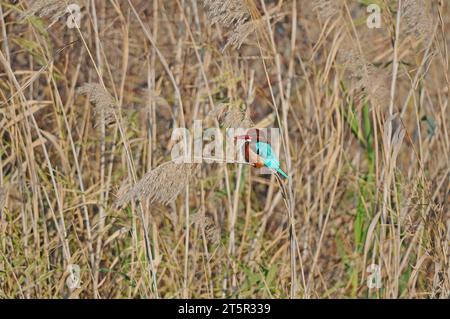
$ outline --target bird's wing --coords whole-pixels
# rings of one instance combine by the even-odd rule
[[[261,142],[257,142],[255,146],[257,153],[264,161],[264,165],[283,177],[288,178],[287,174],[282,171],[280,167],[280,163],[273,151],[271,147],[268,143]]]
[[[263,158],[267,161],[271,162],[274,166],[278,167],[279,165],[279,161],[273,151],[271,147],[268,143],[260,142],[259,141],[256,145],[257,153]]]
[[[264,158],[270,158],[272,154],[272,150],[270,145],[264,142],[256,142],[255,145],[257,154]]]

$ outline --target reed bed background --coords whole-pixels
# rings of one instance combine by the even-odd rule
[[[1,56],[0,64],[0,298],[372,298],[448,298],[450,294],[450,211],[449,64],[450,22],[449,1],[377,0],[370,1],[228,0],[106,0],[64,0],[0,1]],[[274,176],[260,175],[247,164],[177,164],[170,162],[172,129],[193,126],[193,120],[202,120],[204,127],[240,127],[244,125],[281,128],[281,164],[291,177],[281,185]],[[367,28],[367,5],[376,4],[381,8],[381,29]],[[82,17],[76,25],[66,10],[68,4],[80,5]],[[367,286],[374,269],[380,269],[379,287]],[[72,286],[74,265],[79,266],[80,285]]]

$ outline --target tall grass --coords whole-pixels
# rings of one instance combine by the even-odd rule
[[[44,0],[11,2],[0,0],[0,137],[0,298],[262,298],[448,298],[450,293],[449,252],[450,229],[449,46],[450,11],[448,1],[375,1],[382,10],[382,29],[369,29],[366,24],[368,1],[265,1],[261,0],[86,1]],[[242,127],[280,128],[280,158],[289,180],[263,175],[246,163],[178,164],[171,162],[172,130],[179,126],[193,130],[194,120],[201,120],[204,128]],[[65,7],[73,2],[81,6],[82,19],[75,28],[67,28]],[[71,264],[81,267],[79,287],[69,287]],[[368,285],[373,264],[380,269],[381,288]]]

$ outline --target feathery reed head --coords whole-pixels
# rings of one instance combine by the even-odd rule
[[[410,34],[422,39],[426,38],[430,36],[433,28],[433,24],[432,19],[427,9],[427,3],[423,0],[404,0],[402,7],[402,22],[404,26],[403,28],[407,34]]]
[[[247,38],[253,33],[260,27],[262,26],[263,19],[258,19],[260,20],[251,20],[242,24],[241,24],[234,29],[234,30],[230,35],[223,49],[224,51],[227,47],[231,46],[235,48],[235,49],[239,49]]]
[[[128,191],[124,194],[120,196],[116,202],[116,207],[121,207],[133,200],[138,200],[147,199],[151,202],[157,202],[166,205],[174,201],[189,183],[199,166],[198,164],[184,163],[177,164],[171,161],[162,164],[149,172]]]
[[[220,239],[220,229],[215,223],[214,219],[210,216],[206,216],[204,221],[203,226],[205,230],[205,235],[209,242],[213,243],[217,243]]]
[[[210,216],[205,214],[205,210],[201,210],[201,211],[193,215],[191,220],[192,222],[193,223],[198,225],[204,230],[206,239],[211,243],[217,243],[220,239],[220,228],[216,226],[215,220]]]
[[[4,187],[0,187],[0,213],[2,212],[5,206],[8,192],[6,188]]]
[[[96,116],[95,127],[109,126],[115,122],[115,110],[117,106],[116,101],[102,85],[98,83],[88,83],[78,88],[77,93],[80,94],[84,94],[88,96],[91,102],[95,104],[94,112]]]
[[[209,112],[209,116],[217,118],[222,127],[227,128],[249,128],[254,125],[249,116],[247,111],[241,109],[240,106],[230,103],[222,103],[217,105],[213,110]]]
[[[230,28],[232,31],[223,49],[224,50],[230,46],[234,47],[235,49],[239,49],[247,37],[257,30],[262,24],[262,19],[253,17],[252,13],[255,9],[253,4],[247,0],[204,0],[204,5],[208,11],[208,17],[211,21],[212,24],[217,23],[224,27]]]
[[[342,49],[339,53],[338,58],[339,62],[345,65],[349,72],[349,78],[356,80],[354,88],[358,93],[358,97],[365,93],[374,106],[382,107],[382,106],[387,105],[389,97],[389,90],[387,86],[387,74],[381,69],[366,61],[362,54],[353,49]]]
[[[20,15],[19,19],[24,19],[30,16],[47,17],[54,21],[58,20],[60,17],[64,16],[67,12],[67,7],[72,3],[78,4],[78,2],[74,0],[34,0],[28,10],[27,10]]]
[[[342,4],[340,0],[314,0],[313,2],[313,6],[314,10],[318,11],[318,12],[320,16],[323,20],[327,20],[332,18],[340,14],[342,6]]]
[[[250,13],[244,1],[240,0],[204,0],[204,4],[208,11],[208,17],[212,23],[217,23],[222,25],[226,27],[231,27],[235,28],[243,24],[248,21],[250,17]]]

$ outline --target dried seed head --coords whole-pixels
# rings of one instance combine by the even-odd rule
[[[177,196],[182,192],[189,183],[199,166],[198,164],[166,162],[149,172],[127,192],[119,197],[116,203],[116,207],[120,207],[133,200],[147,199],[151,202],[157,202],[166,205],[176,200]]]
[[[8,192],[6,188],[4,187],[0,187],[0,213],[2,212],[5,206]]]
[[[313,6],[314,10],[317,10],[320,16],[323,20],[327,20],[335,17],[340,14],[342,8],[342,4],[340,0],[314,0],[313,2]]]
[[[222,25],[222,26],[235,28],[247,22],[250,18],[250,13],[245,3],[245,1],[241,0],[204,0],[204,4],[208,11],[208,17],[212,23],[217,23]]]
[[[96,121],[94,127],[98,127],[109,126],[115,122],[115,109],[117,105],[114,99],[105,89],[101,84],[97,83],[89,83],[78,88],[77,93],[80,94],[84,94],[88,96],[91,102],[95,104],[94,112],[96,117]]]
[[[430,36],[433,28],[433,24],[432,19],[429,13],[427,5],[425,0],[404,0],[402,7],[403,28],[407,34],[411,34],[421,39],[426,38]]]
[[[29,9],[24,12],[20,15],[19,19],[24,19],[30,16],[47,17],[54,21],[58,20],[59,18],[63,16],[67,13],[67,9],[70,4],[78,4],[78,2],[74,0],[35,0],[29,8]]]
[[[239,106],[229,103],[221,103],[214,108],[208,115],[212,117],[216,117],[224,128],[249,128],[253,126],[253,123],[249,117],[248,113],[244,110],[241,110]]]
[[[220,230],[216,225],[214,219],[210,216],[205,215],[204,209],[198,213],[191,216],[191,222],[198,225],[200,228],[204,230],[206,239],[211,243],[217,243],[220,239]]]
[[[209,216],[208,215],[205,219],[204,226],[206,238],[207,238],[209,242],[215,244],[219,242],[220,238],[220,231],[219,227],[217,227],[213,218]]]
[[[262,24],[262,19],[257,18],[257,20],[252,19],[251,9],[248,0],[204,0],[204,5],[208,11],[208,17],[211,21],[212,24],[217,23],[224,27],[232,29],[228,40],[223,49],[224,50],[230,46],[234,47],[235,49],[239,49],[247,37],[257,30]]]
[[[236,27],[232,33],[229,37],[226,44],[223,49],[224,50],[229,46],[231,46],[235,48],[235,49],[239,49],[247,38],[248,37],[258,29],[262,24],[263,20],[261,19],[259,20],[249,21]]]
[[[372,64],[368,63],[360,53],[351,49],[347,50],[344,49],[339,52],[338,60],[348,68],[350,78],[356,81],[354,89],[359,93],[357,95],[366,94],[369,99],[374,106],[382,107],[388,104],[389,96],[389,90],[387,85],[388,81],[386,72],[382,69],[378,68]]]

